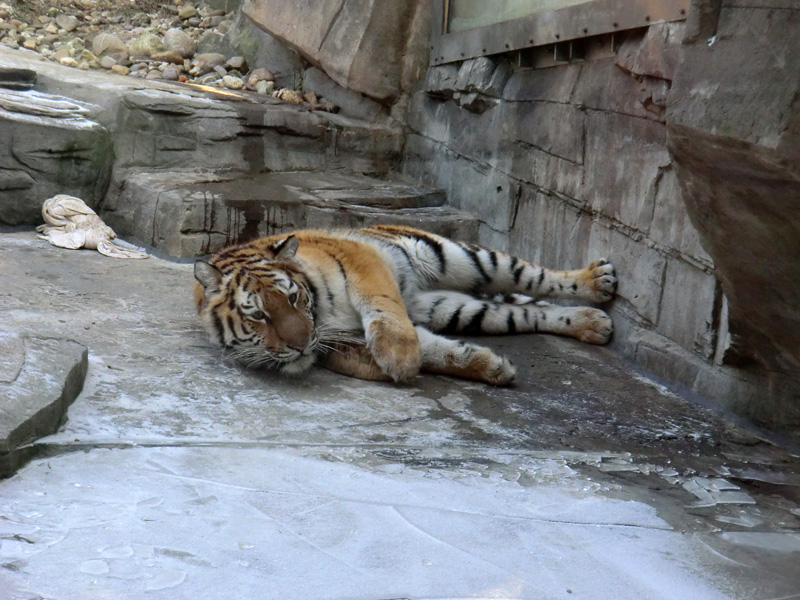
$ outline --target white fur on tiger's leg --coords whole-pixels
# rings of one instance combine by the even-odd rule
[[[550,333],[572,337],[587,343],[604,344],[609,341],[613,330],[611,319],[603,310],[586,307],[563,307],[542,302],[521,304],[514,304],[478,298],[460,292],[437,291],[419,293],[408,310],[414,323],[424,326],[437,333],[476,335],[499,335],[521,333]]]
[[[419,325],[416,329],[422,350],[422,369],[428,372],[449,375],[461,378],[475,380],[498,386],[503,386],[511,384],[517,372],[509,360],[492,352],[489,348],[461,341],[453,340],[437,335]]]

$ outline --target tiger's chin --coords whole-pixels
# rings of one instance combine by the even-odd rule
[[[299,356],[297,360],[290,362],[281,363],[278,367],[278,370],[282,373],[291,376],[298,376],[310,369],[315,362],[316,357],[312,354]]]

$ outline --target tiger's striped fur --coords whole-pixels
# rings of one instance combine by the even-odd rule
[[[613,298],[617,282],[612,265],[602,258],[579,270],[559,271],[545,269],[504,253],[454,241],[410,227],[386,225],[346,231],[308,230],[261,239],[222,250],[209,260],[195,263],[195,296],[198,310],[212,339],[248,365],[270,365],[287,374],[302,373],[318,360],[334,371],[366,379],[406,381],[422,370],[503,385],[510,383],[516,372],[509,361],[484,347],[447,338],[437,334],[497,334],[539,332],[567,335],[592,344],[606,344],[613,330],[609,315],[595,308],[558,306],[532,300],[545,297],[604,302]]]

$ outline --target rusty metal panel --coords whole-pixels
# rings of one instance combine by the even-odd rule
[[[434,36],[430,64],[437,65],[483,56],[508,52],[587,37],[643,27],[657,23],[684,20],[689,8],[690,0],[596,0],[548,12],[532,14],[522,18],[459,32],[445,33],[448,0],[438,0],[435,6]]]

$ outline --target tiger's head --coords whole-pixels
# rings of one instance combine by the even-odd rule
[[[314,323],[313,298],[299,263],[294,259],[299,242],[294,235],[270,244],[269,253],[246,246],[235,248],[219,253],[208,262],[200,260],[194,264],[195,295],[198,311],[212,340],[221,345],[235,358],[249,366],[268,365],[288,374],[296,374],[307,370],[314,362],[319,339]]]

